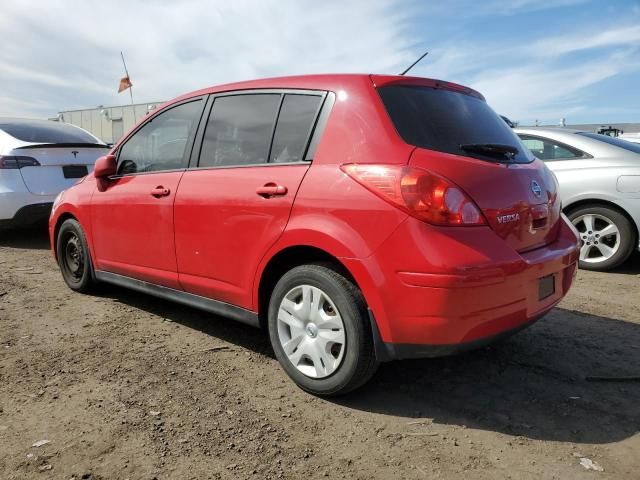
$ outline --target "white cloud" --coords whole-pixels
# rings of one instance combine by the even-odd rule
[[[528,49],[528,53],[540,56],[556,56],[589,49],[625,45],[636,45],[640,44],[640,25],[627,26],[619,27],[587,34],[584,30],[576,34],[563,35],[542,39],[533,43]]]
[[[421,0],[420,10],[432,15],[445,16],[449,16],[459,22],[461,14],[466,18],[473,18],[483,16],[496,16],[505,17],[514,15],[575,6],[586,3],[590,0],[448,0],[445,2],[440,2]]]
[[[425,63],[415,70],[417,74],[455,81],[472,87],[480,91],[495,110],[516,120],[532,122],[536,119],[543,121],[556,121],[563,117],[586,113],[587,103],[591,103],[589,110],[598,103],[586,91],[589,87],[621,74],[640,71],[640,28],[636,25],[620,25],[610,26],[600,25],[596,34],[586,33],[595,30],[589,26],[584,26],[579,30],[553,35],[546,35],[543,39],[530,43],[498,43],[492,42],[460,43],[435,49]],[[589,54],[583,58],[575,59],[574,55],[585,51]],[[605,109],[599,108],[598,114],[602,114]]]
[[[25,116],[25,112],[32,111],[41,111],[48,108],[48,104],[40,102],[24,100],[3,95],[0,95],[0,104],[2,107],[1,116],[18,117]]]
[[[417,58],[425,44],[432,42],[429,56],[411,73],[454,81],[478,88],[498,111],[521,120],[551,120],[585,111],[588,88],[620,74],[640,71],[640,28],[630,9],[623,19],[609,18],[610,24],[584,24],[557,33],[527,31],[522,37],[502,36],[484,26],[469,30],[479,15],[499,25],[508,15],[575,5],[585,0],[524,0],[475,2],[455,0],[446,3],[394,0],[317,1],[311,0],[191,0],[173,1],[111,0],[107,2],[89,2],[81,0],[4,0],[0,24],[4,44],[0,52],[0,114],[17,114],[27,116],[53,116],[60,110],[128,103],[128,93],[115,93],[122,70],[119,51],[125,52],[137,102],[165,100],[185,92],[210,85],[258,77],[325,72],[399,72]],[[466,19],[456,31],[447,20]],[[605,104],[591,101],[590,108],[603,108]],[[441,34],[443,30],[454,33],[454,37]]]
[[[595,61],[568,68],[550,68],[541,71],[535,65],[518,68],[499,70],[483,75],[473,82],[471,86],[482,92],[494,109],[515,119],[532,119],[555,120],[581,111],[579,91],[584,88],[611,77],[619,73],[616,62]]]
[[[78,0],[33,1],[5,0],[0,25],[3,36],[3,47],[0,51],[0,80],[6,96],[12,99],[13,111],[17,100],[26,101],[24,115],[53,116],[58,110],[128,102],[128,95],[115,93],[122,70],[119,52],[124,50],[134,88],[135,101],[164,100],[187,91],[219,83],[259,77],[319,72],[395,71],[412,60],[404,27],[409,9],[398,7],[398,0],[364,0],[352,2],[323,2],[287,0],[215,2],[200,0],[150,2],[118,0],[106,2],[89,2]],[[0,99],[0,116],[9,106]]]
[[[563,7],[574,6],[585,2],[588,0],[493,0],[484,2],[483,8],[503,14],[512,14],[524,11],[528,12],[558,8]]]

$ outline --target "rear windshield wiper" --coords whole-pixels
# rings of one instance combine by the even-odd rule
[[[494,144],[489,143],[485,144],[461,144],[460,148],[465,151],[482,154],[495,157],[497,156],[502,157],[506,157],[508,161],[513,161],[515,154],[516,156],[519,152],[518,148],[510,145],[502,144]]]

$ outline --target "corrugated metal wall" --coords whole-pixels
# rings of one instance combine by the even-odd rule
[[[165,102],[148,103],[108,107],[98,107],[93,109],[66,111],[59,112],[58,120],[73,124],[81,127],[107,143],[115,143],[122,135],[128,131],[143,117],[152,109],[160,105]]]

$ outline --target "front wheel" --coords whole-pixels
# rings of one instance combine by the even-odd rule
[[[374,374],[378,364],[375,358],[373,343],[366,305],[360,291],[354,283],[329,265],[311,264],[294,268],[285,274],[276,285],[270,299],[268,317],[269,336],[276,356],[284,370],[297,385],[311,393],[325,396],[344,394],[362,385]]]
[[[616,210],[608,207],[596,205],[588,205],[569,212],[568,217],[579,233],[581,242],[579,261],[579,268],[598,271],[604,271],[612,269],[622,264],[631,254],[636,242],[634,230],[630,222],[623,214]]]
[[[74,219],[68,219],[63,222],[59,229],[56,241],[56,251],[58,263],[64,280],[70,288],[78,292],[87,293],[94,289],[96,283],[91,260],[85,236],[80,223]]]

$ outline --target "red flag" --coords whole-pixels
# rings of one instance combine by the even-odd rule
[[[118,89],[118,93],[120,93],[125,90],[131,88],[133,84],[132,83],[129,78],[127,74],[121,78]]]

